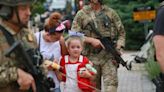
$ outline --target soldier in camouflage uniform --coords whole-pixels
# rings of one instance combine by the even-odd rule
[[[23,44],[24,48],[33,48],[37,47],[34,36],[32,34],[28,29],[27,26],[31,13],[30,8],[31,4],[35,1],[33,0],[0,0],[0,26],[2,27],[11,34],[14,38],[16,40],[20,40]],[[0,88],[1,92],[22,92],[27,91],[31,86],[34,92],[36,91],[35,82],[33,77],[28,73],[21,69],[17,67],[19,62],[16,61],[16,58],[20,58],[14,56],[16,55],[12,54],[12,58],[9,58],[5,57],[4,52],[5,54],[6,50],[10,48],[10,46],[2,31],[2,28],[0,30]],[[18,86],[19,84],[19,88]]]
[[[86,6],[85,6],[79,11],[77,13],[74,19],[71,30],[73,30],[84,33],[85,35],[85,42],[87,43],[85,49],[83,53],[85,55],[94,63],[94,67],[97,69],[98,73],[95,82],[96,80],[96,85],[100,90],[101,88],[101,76],[103,76],[103,78],[104,88],[105,92],[117,92],[118,81],[117,76],[117,68],[115,64],[116,61],[114,60],[112,55],[108,53],[103,49],[100,41],[94,31],[89,24],[89,22],[94,22],[94,23],[97,27],[99,30],[100,34],[104,36],[104,37],[108,37],[112,39],[114,43],[113,45],[115,46],[118,51],[124,47],[125,35],[124,27],[123,26],[119,17],[116,12],[112,9],[104,5],[103,4],[102,0],[90,0],[90,4]]]

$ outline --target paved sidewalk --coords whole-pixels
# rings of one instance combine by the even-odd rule
[[[155,92],[155,87],[153,83],[149,80],[147,72],[146,72],[144,67],[144,63],[140,64],[134,63],[132,63],[132,69],[131,71],[125,70],[127,69],[121,66],[118,70],[118,74],[119,82],[118,92]],[[127,60],[131,60],[135,57],[130,55],[135,54],[137,53],[133,52],[129,52],[127,53],[126,53],[122,56],[125,61]]]

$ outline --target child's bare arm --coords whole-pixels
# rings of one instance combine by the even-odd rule
[[[62,81],[62,72],[61,72],[57,70],[55,70],[55,73],[59,81]]]

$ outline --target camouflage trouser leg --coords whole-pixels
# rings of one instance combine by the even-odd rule
[[[103,64],[98,65],[94,65],[94,66],[96,69],[98,73],[95,80],[96,84],[96,88],[101,89],[101,76],[103,76],[104,91],[105,92],[117,92],[118,81],[117,74],[117,69],[110,60],[108,61]]]
[[[94,67],[97,71],[97,73],[94,83],[95,81],[96,87],[96,88],[101,89],[101,78],[102,74],[101,73],[101,69],[100,65],[94,65]]]
[[[102,50],[97,54],[93,54],[93,55],[91,54],[89,58],[93,63],[98,73],[96,76],[95,83],[96,81],[96,86],[98,89],[102,89],[101,86],[101,78],[103,75],[103,86],[104,92],[117,92],[118,81],[117,74],[117,68],[112,62],[113,56],[109,53],[104,50]]]
[[[114,66],[112,62],[110,60],[101,66],[102,68],[102,72],[104,87],[104,92],[117,92],[118,83],[117,70],[116,66]]]

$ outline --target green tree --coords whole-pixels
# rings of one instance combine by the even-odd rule
[[[126,33],[126,49],[131,50],[136,50],[140,48],[144,42],[145,38],[145,33],[144,24],[142,23],[135,22],[133,19],[133,10],[135,7],[146,6],[152,6],[156,7],[158,4],[159,3],[155,0],[104,0],[105,4],[106,4],[110,7],[111,7],[117,11],[120,16],[125,27]],[[153,25],[153,21],[147,24],[147,27],[150,29],[152,29]]]
[[[33,4],[32,9],[32,16],[35,16],[36,13],[41,14],[45,12],[45,7],[44,9],[43,3],[47,0],[37,0],[37,2]]]

